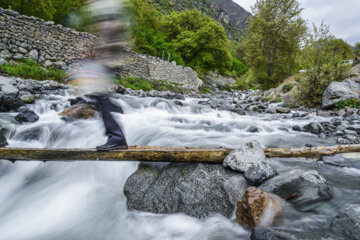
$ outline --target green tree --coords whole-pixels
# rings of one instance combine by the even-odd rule
[[[0,2],[0,7],[4,8],[8,8],[16,11],[22,14],[29,16],[33,16],[46,20],[52,20],[55,12],[55,8],[54,8],[51,0],[3,0],[1,1]]]
[[[69,26],[71,25],[70,21],[71,15],[79,15],[82,7],[85,2],[85,0],[51,0],[53,6],[55,10],[54,14],[53,15],[53,21],[59,24],[66,25],[64,26]]]
[[[228,40],[224,28],[216,21],[194,9],[180,12],[173,12],[169,15],[166,16],[162,27],[164,33],[167,41],[173,43],[176,47],[177,52],[179,52],[186,65],[191,67],[200,72],[217,69],[221,72],[231,68],[232,64],[231,56],[228,47]]]
[[[165,56],[163,57],[167,59],[170,55],[170,61],[175,61],[179,64],[183,65],[184,63],[180,55],[176,52],[176,48],[174,44],[166,41],[166,37],[162,30],[163,15],[150,5],[147,1],[139,0],[128,0],[128,11],[131,15],[132,21],[132,25],[131,30],[133,37],[133,47],[137,52],[159,57]]]
[[[355,45],[354,50],[354,54],[355,56],[359,56],[360,54],[360,42],[357,42]]]
[[[333,39],[330,43],[330,49],[333,53],[335,55],[341,56],[343,61],[344,60],[351,59],[353,55],[353,52],[351,46],[342,39]]]
[[[254,15],[251,19],[248,29],[238,51],[240,51],[243,59],[246,65],[253,69],[254,76],[264,89],[274,87],[286,77],[294,73],[296,67],[295,58],[299,51],[301,41],[306,31],[306,26],[304,21],[300,16],[302,9],[297,0],[257,0],[253,10]]]
[[[313,32],[310,33],[300,56],[301,67],[307,71],[302,76],[297,79],[298,83],[298,91],[297,98],[300,103],[310,107],[314,107],[320,105],[322,100],[322,95],[327,86],[333,81],[340,81],[346,78],[348,74],[349,66],[345,64],[341,64],[344,58],[343,52],[334,47],[334,42],[337,42],[335,38],[329,32],[329,27],[323,24],[319,27],[313,26]]]

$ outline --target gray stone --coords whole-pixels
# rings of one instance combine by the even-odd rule
[[[309,132],[315,134],[319,134],[323,132],[324,130],[323,126],[320,123],[314,122],[308,124],[303,127],[306,132]]]
[[[340,211],[332,222],[330,227],[332,231],[338,234],[343,236],[345,239],[352,240],[360,240],[360,204],[348,204],[340,210]]]
[[[7,139],[6,138],[2,132],[1,130],[0,132],[0,147],[4,147],[8,145]]]
[[[8,63],[5,59],[1,58],[0,59],[0,65],[4,65]]]
[[[258,127],[254,126],[250,126],[247,130],[247,132],[255,133],[256,132],[260,132],[260,129]]]
[[[16,53],[13,57],[13,59],[18,60],[22,59],[24,57],[23,54],[19,53]]]
[[[341,167],[349,167],[350,165],[350,164],[342,155],[338,154],[334,156],[324,156],[322,157],[322,161],[327,164],[328,164]]]
[[[25,48],[21,47],[19,47],[19,52],[23,54],[26,54],[28,52]]]
[[[252,165],[249,169],[245,171],[244,176],[250,185],[254,186],[258,186],[265,181],[279,174],[270,166],[270,165],[265,162],[260,162]]]
[[[27,109],[24,109],[20,111],[20,112],[15,118],[19,123],[30,122],[34,122],[38,121],[39,117],[36,113],[32,111]]]
[[[277,229],[262,227],[256,227],[252,229],[251,233],[250,240],[343,240],[343,239],[339,237],[329,233],[323,232],[313,232],[307,231],[308,232],[293,231],[277,230]]]
[[[20,95],[20,100],[24,103],[29,104],[33,103],[36,99],[36,96],[32,95],[22,95],[21,97]]]
[[[260,143],[256,141],[253,141],[243,145],[239,148],[233,151],[224,159],[223,166],[242,173],[248,170],[253,164],[265,161],[265,156],[264,151]]]
[[[44,64],[44,67],[50,67],[54,64],[49,60],[46,60]]]
[[[279,107],[276,108],[277,113],[290,113],[291,111],[289,108]]]
[[[8,84],[4,84],[1,88],[1,90],[2,94],[11,96],[15,96],[16,97],[18,95],[19,91],[19,89],[12,85]]]
[[[24,105],[24,103],[22,102],[17,98],[13,96],[8,95],[4,95],[0,97],[0,112],[8,112],[13,110],[17,110],[20,107]]]
[[[317,171],[313,170],[305,170],[298,169],[286,172],[285,172],[264,182],[259,188],[266,192],[270,192],[289,200],[291,202],[299,209],[303,210],[307,210],[311,209],[311,204],[317,202],[327,200],[331,198],[331,192],[329,187],[326,181]]]
[[[348,100],[353,98],[355,99],[359,99],[360,97],[360,84],[355,82],[351,79],[347,79],[341,82],[332,82],[325,90],[323,94],[322,101],[322,108],[325,109],[330,109],[334,107],[336,103],[342,100]]]
[[[38,61],[39,57],[39,54],[37,50],[35,49],[34,49],[30,51],[29,54],[29,58],[35,61]]]
[[[242,198],[243,190],[247,187],[243,178],[239,175],[229,170],[225,169],[220,165],[202,164],[171,164],[166,166],[153,164],[151,165],[140,164],[138,170],[127,179],[124,189],[125,196],[127,197],[127,207],[131,210],[138,210],[156,213],[161,213],[166,214],[182,212],[190,216],[201,218],[216,214],[221,214],[229,218],[233,214],[235,203]]]

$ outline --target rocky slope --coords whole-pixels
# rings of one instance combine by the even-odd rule
[[[169,13],[174,9],[177,11],[181,11],[187,9],[191,9],[196,8],[221,23],[225,27],[228,37],[232,40],[237,40],[240,38],[242,30],[246,28],[246,24],[251,14],[244,9],[240,6],[231,0],[167,0],[148,0],[157,6],[161,12],[165,13]]]

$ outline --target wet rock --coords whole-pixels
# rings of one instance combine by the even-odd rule
[[[338,154],[339,155],[331,156],[324,156],[322,157],[322,161],[327,164],[328,164],[341,167],[349,167],[350,165],[349,163],[342,155]]]
[[[263,182],[279,174],[271,167],[266,163],[264,162],[258,162],[260,163],[255,163],[249,168],[244,172],[244,176],[250,185],[254,186],[258,186]]]
[[[0,147],[4,147],[8,145],[7,139],[6,138],[2,132],[0,130]]]
[[[246,191],[241,201],[238,202],[237,206],[236,215],[236,219],[240,224],[245,225],[249,227],[262,226],[266,226],[271,225],[275,216],[279,214],[282,209],[283,205],[281,200],[277,197],[264,192],[259,189],[254,187],[249,187]]]
[[[20,112],[15,118],[19,123],[30,122],[36,122],[39,118],[39,117],[36,113],[32,111],[27,109],[24,109],[20,111]]]
[[[342,236],[346,239],[350,240],[359,240],[360,238],[360,204],[349,204],[340,210],[340,211],[332,222],[330,227],[332,231]]]
[[[350,144],[351,144],[351,141],[347,139],[343,138],[337,138],[336,143],[345,145]]]
[[[32,95],[23,95],[19,97],[21,98],[20,99],[23,103],[27,104],[31,104],[35,102],[36,98],[36,96]]]
[[[347,79],[341,82],[332,82],[325,90],[322,97],[322,108],[325,109],[330,109],[334,107],[336,103],[337,103],[342,100],[356,99],[360,99],[360,84],[352,80],[354,79]]]
[[[310,204],[321,201],[327,200],[331,198],[331,192],[329,187],[326,181],[317,171],[313,170],[305,170],[297,169],[290,171],[286,172],[264,182],[259,188],[266,192],[270,192],[290,201],[292,203],[300,210],[307,210],[311,209]]]
[[[220,165],[202,164],[172,164],[166,165],[150,164],[140,164],[138,170],[127,179],[124,189],[125,196],[127,197],[127,207],[131,210],[138,210],[156,213],[168,214],[181,212],[193,217],[202,218],[215,214],[221,214],[227,217],[231,216],[235,208],[234,204],[242,198],[242,189],[245,190],[247,186],[244,178],[240,175],[224,168]]]
[[[300,126],[296,125],[292,127],[292,130],[295,131],[301,132],[302,130]]]
[[[264,181],[271,178],[277,174],[275,170],[265,161],[265,155],[262,147],[260,143],[256,141],[252,141],[231,152],[225,159],[223,163],[223,166],[239,172],[244,173],[244,177],[248,180],[249,184],[254,185],[259,185]]]
[[[250,126],[247,130],[247,132],[255,133],[256,132],[260,132],[260,129],[258,127],[254,126]]]
[[[7,112],[11,111],[16,110],[20,107],[24,105],[24,103],[17,98],[13,96],[7,95],[0,96],[0,112]]]
[[[303,127],[307,133],[308,132],[315,134],[319,134],[324,131],[324,130],[323,126],[320,123],[314,122],[308,124]]]
[[[276,110],[277,113],[289,113],[292,111],[288,108],[280,107],[277,107]]]
[[[1,88],[1,90],[2,94],[15,97],[18,96],[19,90],[19,89],[12,85],[8,84],[4,84]]]
[[[63,110],[59,115],[62,116],[68,117],[74,119],[88,119],[94,117],[96,113],[95,108],[94,106],[88,104],[84,104],[82,103],[80,104],[76,104],[69,107]]]

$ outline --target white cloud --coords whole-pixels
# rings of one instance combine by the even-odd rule
[[[359,0],[300,0],[300,2],[304,8],[302,15],[307,20],[309,24],[315,23],[316,25],[320,25],[323,20],[325,24],[330,26],[331,32],[338,38],[342,38],[351,44],[355,44],[356,42],[360,42],[360,5]],[[251,7],[255,4],[256,0],[232,0],[235,2],[246,9],[246,10],[251,11]]]

